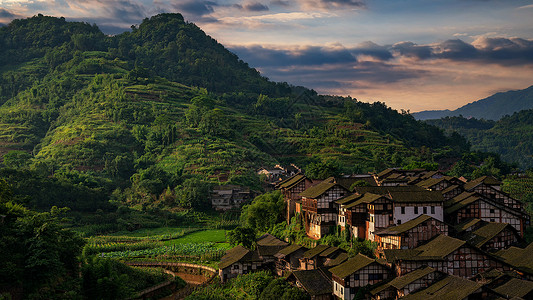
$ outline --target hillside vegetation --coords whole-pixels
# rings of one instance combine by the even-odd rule
[[[95,215],[93,219],[112,228],[135,228],[141,224],[153,224],[156,220],[128,221],[128,210],[115,211],[117,206],[125,205],[138,211],[178,211],[191,208],[202,211],[209,207],[208,189],[215,184],[240,184],[260,191],[261,184],[255,172],[259,167],[293,163],[326,175],[371,171],[393,166],[450,165],[469,149],[466,141],[458,136],[448,138],[438,128],[417,121],[405,112],[399,113],[382,103],[363,103],[351,98],[318,95],[312,90],[269,81],[191,23],[185,22],[180,14],[161,14],[145,20],[131,31],[115,36],[106,36],[95,26],[42,15],[15,21],[0,30],[0,83],[0,152],[5,168],[0,175],[10,181],[19,200],[35,208],[46,209],[53,205],[69,206],[75,211],[93,213],[100,209],[117,214],[111,219]],[[187,219],[170,217],[175,226]]]
[[[439,127],[443,129],[448,133],[457,132],[464,136],[471,144],[473,149],[479,151],[496,153],[500,154],[502,159],[511,163],[518,163],[521,168],[526,169],[533,168],[533,110],[524,110],[505,117],[497,121],[470,119],[466,119],[462,117],[447,117],[442,119],[425,121],[428,123]]]

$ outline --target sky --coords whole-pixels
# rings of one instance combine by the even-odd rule
[[[187,20],[195,23],[208,34],[271,80],[282,81],[311,88],[322,94],[344,95],[368,102],[381,101],[396,109],[404,109],[413,112],[424,110],[455,109],[467,103],[487,97],[497,92],[527,88],[533,84],[533,0],[291,0],[45,0],[0,0],[0,24],[8,24],[12,19],[30,17],[39,13],[65,18],[70,21],[82,21],[97,24],[106,34],[117,34],[141,23],[144,18],[165,12],[180,12]]]

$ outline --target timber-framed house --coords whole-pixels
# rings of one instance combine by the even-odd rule
[[[290,219],[294,216],[297,209],[296,207],[298,203],[301,199],[300,193],[309,188],[321,182],[320,180],[313,180],[308,178],[302,174],[297,174],[279,183],[278,187],[281,191],[284,197],[287,206],[286,211],[287,215],[286,216],[287,222],[290,222]]]
[[[422,215],[414,219],[400,225],[388,227],[376,233],[378,246],[376,251],[380,257],[383,255],[383,249],[413,249],[419,246],[423,243],[430,240],[436,236],[441,235],[448,235],[449,232],[448,225],[443,222],[431,217],[427,215]]]
[[[385,264],[358,253],[356,256],[329,270],[332,274],[333,286],[333,294],[341,299],[353,299],[360,288],[369,285],[373,285],[392,277],[392,272]]]
[[[310,238],[319,239],[324,235],[331,232],[336,225],[337,221],[337,214],[338,210],[335,201],[343,197],[349,193],[348,189],[337,183],[334,178],[329,178],[318,184],[309,188],[299,194],[302,196],[302,208],[303,220],[305,227],[306,233]]]
[[[376,287],[370,291],[371,299],[377,300],[386,299],[396,299],[407,296],[413,292],[423,289],[442,279],[448,275],[427,266],[415,270],[403,276],[397,277],[390,281]]]
[[[509,265],[478,249],[464,241],[444,235],[440,235],[427,243],[414,249],[401,250],[395,249],[385,249],[384,254],[388,262],[394,265],[397,276],[402,276],[424,266],[429,266],[444,273],[457,276],[464,278],[471,278],[482,272],[492,269],[497,269],[503,271],[512,270]]]
[[[479,193],[475,192],[465,192],[445,202],[445,206],[446,220],[452,224],[458,224],[469,219],[476,218],[484,221],[491,222],[506,223],[512,225],[520,234],[522,236],[524,235],[526,226],[529,222],[529,216],[524,212],[507,206],[500,202],[490,199]]]

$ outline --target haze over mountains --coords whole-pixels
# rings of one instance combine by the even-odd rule
[[[424,111],[413,113],[411,114],[418,120],[438,119],[449,116],[459,116],[461,115],[466,118],[474,117],[472,118],[491,120],[497,120],[506,115],[511,115],[522,110],[531,109],[533,108],[533,85],[525,89],[497,93],[489,97],[465,105],[455,110],[440,110]]]

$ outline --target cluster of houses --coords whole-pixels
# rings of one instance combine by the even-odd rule
[[[533,299],[533,244],[524,248],[523,237],[530,218],[520,202],[501,191],[499,181],[491,177],[482,177],[472,181],[447,176],[437,171],[388,169],[378,174],[312,180],[300,173],[278,183],[287,204],[287,220],[299,213],[308,237],[317,240],[338,229],[343,230],[353,238],[369,240],[377,244],[375,259],[359,254],[351,258],[343,249],[322,245],[310,248],[280,240],[269,234],[262,236],[253,250],[238,246],[230,250],[222,259],[219,266],[219,274],[222,281],[257,270],[269,269],[307,292],[312,299],[352,299],[357,295],[369,299]]]

